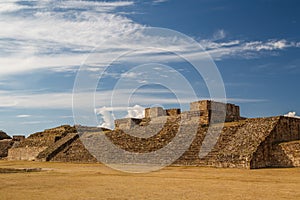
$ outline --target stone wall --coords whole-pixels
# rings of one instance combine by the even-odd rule
[[[233,104],[226,104],[226,122],[228,122],[237,121],[241,119],[240,114],[240,110],[239,106],[237,106]]]
[[[194,123],[207,124],[207,123],[209,120],[209,113],[205,111],[196,110],[194,111],[186,111],[181,113],[181,115],[180,115],[182,120],[184,120],[184,122],[190,123]]]
[[[8,159],[11,160],[36,160],[38,155],[43,151],[53,145],[61,139],[65,137],[67,134],[76,132],[76,128],[66,125],[65,125],[51,129],[46,129],[45,131],[32,134],[27,138],[23,140],[15,142],[11,149],[8,150]]]
[[[271,167],[300,167],[300,140],[296,140],[298,141],[286,142],[280,143],[273,146],[272,151],[271,163]]]
[[[274,167],[281,165],[287,164],[286,155],[280,153],[284,153],[281,148],[283,147],[278,144],[285,142],[294,141],[300,140],[300,119],[287,117],[279,117],[276,125],[270,134],[262,142],[253,156],[251,163],[251,168]],[[281,160],[286,163],[280,164]],[[279,158],[281,154],[283,157]],[[296,147],[295,151],[298,149]]]
[[[12,147],[13,143],[14,142],[10,139],[3,139],[5,140],[0,140],[0,159],[6,157],[7,157],[8,153],[8,150]]]
[[[210,122],[214,123],[223,122],[223,121],[228,122],[237,121],[241,119],[240,114],[239,106],[232,104],[226,103],[228,104],[206,100],[202,101],[198,101],[190,103],[190,111],[193,112],[201,111],[201,115],[200,123],[203,124],[209,124]]]
[[[115,128],[118,129],[130,129],[137,125],[139,125],[142,120],[141,119],[131,118],[126,118],[122,119],[118,119],[114,121],[115,123]]]
[[[48,147],[44,146],[38,147],[28,146],[28,147],[10,148],[8,151],[8,155],[7,159],[10,160],[24,160],[31,161],[35,160],[39,153],[46,149]]]

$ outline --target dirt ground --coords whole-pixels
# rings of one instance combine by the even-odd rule
[[[15,173],[0,173],[0,200],[13,200],[17,199],[36,200],[50,200],[54,199],[63,200],[75,200],[80,199],[89,200],[108,199],[106,200],[145,199],[227,199],[270,199],[274,200],[279,199],[300,199],[300,168],[282,169],[265,169],[253,170],[231,169],[223,169],[192,167],[168,167],[156,172],[141,174],[132,174],[116,171],[100,164],[82,164],[60,163],[32,162],[18,162],[0,161],[0,168],[42,168],[46,171],[37,172]]]

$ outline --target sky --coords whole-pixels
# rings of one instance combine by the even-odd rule
[[[98,125],[113,128],[113,119],[124,117],[143,117],[143,108],[151,106],[176,107],[182,104],[181,108],[187,110],[189,102],[199,99],[209,99],[211,94],[207,83],[222,81],[226,94],[226,101],[239,105],[243,117],[262,117],[282,115],[295,116],[300,115],[299,87],[300,67],[300,2],[296,0],[260,0],[246,1],[234,0],[230,1],[220,0],[151,0],[147,1],[137,0],[128,1],[48,0],[1,0],[0,8],[0,129],[11,135],[26,135],[56,126],[81,122],[85,125],[90,125],[88,120],[83,120],[84,112],[78,110],[85,107],[87,102],[81,102],[78,98],[91,97],[78,88],[92,83],[96,84],[93,109]],[[206,68],[215,66],[219,73],[210,78],[197,74],[190,62],[177,55],[179,53],[195,60],[200,60],[204,57],[210,62]],[[192,98],[191,88],[185,81],[189,81],[196,96]],[[194,47],[190,42],[200,44],[200,50]],[[74,121],[74,113],[83,118]]]

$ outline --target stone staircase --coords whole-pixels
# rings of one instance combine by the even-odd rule
[[[74,140],[75,140],[80,136],[76,133],[68,133],[66,136],[57,141],[52,145],[47,148],[43,151],[38,154],[37,159],[37,160],[44,161],[50,161],[51,159],[52,158],[67,146],[71,144]]]

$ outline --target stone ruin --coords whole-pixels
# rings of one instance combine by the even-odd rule
[[[115,121],[115,130],[110,130],[92,127],[70,126],[66,125],[36,133],[31,135],[27,138],[14,141],[11,139],[4,139],[11,142],[6,147],[6,154],[2,154],[3,159],[14,160],[31,160],[50,161],[73,162],[97,162],[96,156],[89,152],[85,147],[77,132],[78,129],[97,144],[97,136],[104,134],[113,144],[127,151],[139,153],[146,153],[155,151],[160,149],[172,141],[177,134],[185,135],[197,126],[197,133],[190,146],[172,165],[180,165],[243,168],[249,169],[271,167],[300,167],[300,119],[281,116],[276,117],[258,118],[247,119],[240,116],[240,112],[239,107],[233,104],[226,104],[210,101],[199,101],[190,103],[190,110],[182,112],[178,109],[169,109],[165,110],[159,107],[151,108],[146,108],[144,119],[119,119]],[[210,152],[205,157],[199,157],[200,148],[206,145],[204,138],[207,135],[209,127],[212,132],[218,131],[222,120],[225,121],[216,143]],[[172,152],[165,152],[165,159],[168,159]],[[120,155],[114,155],[116,164]],[[159,127],[159,131],[152,133],[156,127]],[[223,117],[218,118],[218,113]],[[130,158],[127,163],[130,164]],[[216,117],[212,117],[215,113]],[[104,147],[101,151],[105,151]]]
[[[77,133],[77,127],[66,125],[65,125],[51,129],[48,129],[42,132],[34,133],[24,140],[24,136],[13,137],[15,140],[12,147],[8,151],[7,160],[18,160],[41,161],[50,161],[79,162],[96,162],[96,159],[91,155],[89,153],[79,139],[79,135]],[[63,154],[71,150],[73,154]],[[62,153],[64,156],[60,156]]]
[[[206,100],[198,101],[190,103],[190,110],[181,113],[181,109],[167,109],[165,110],[161,107],[154,107],[145,109],[145,116],[144,120],[160,123],[164,118],[165,120],[169,117],[180,117],[186,121],[193,123],[199,123],[203,125],[212,123],[223,122],[221,121],[230,122],[237,121],[241,120],[240,113],[239,106],[232,104],[228,104]],[[143,119],[130,118],[123,119],[119,119],[115,120],[115,125],[116,129],[131,129],[136,126],[140,125]]]

